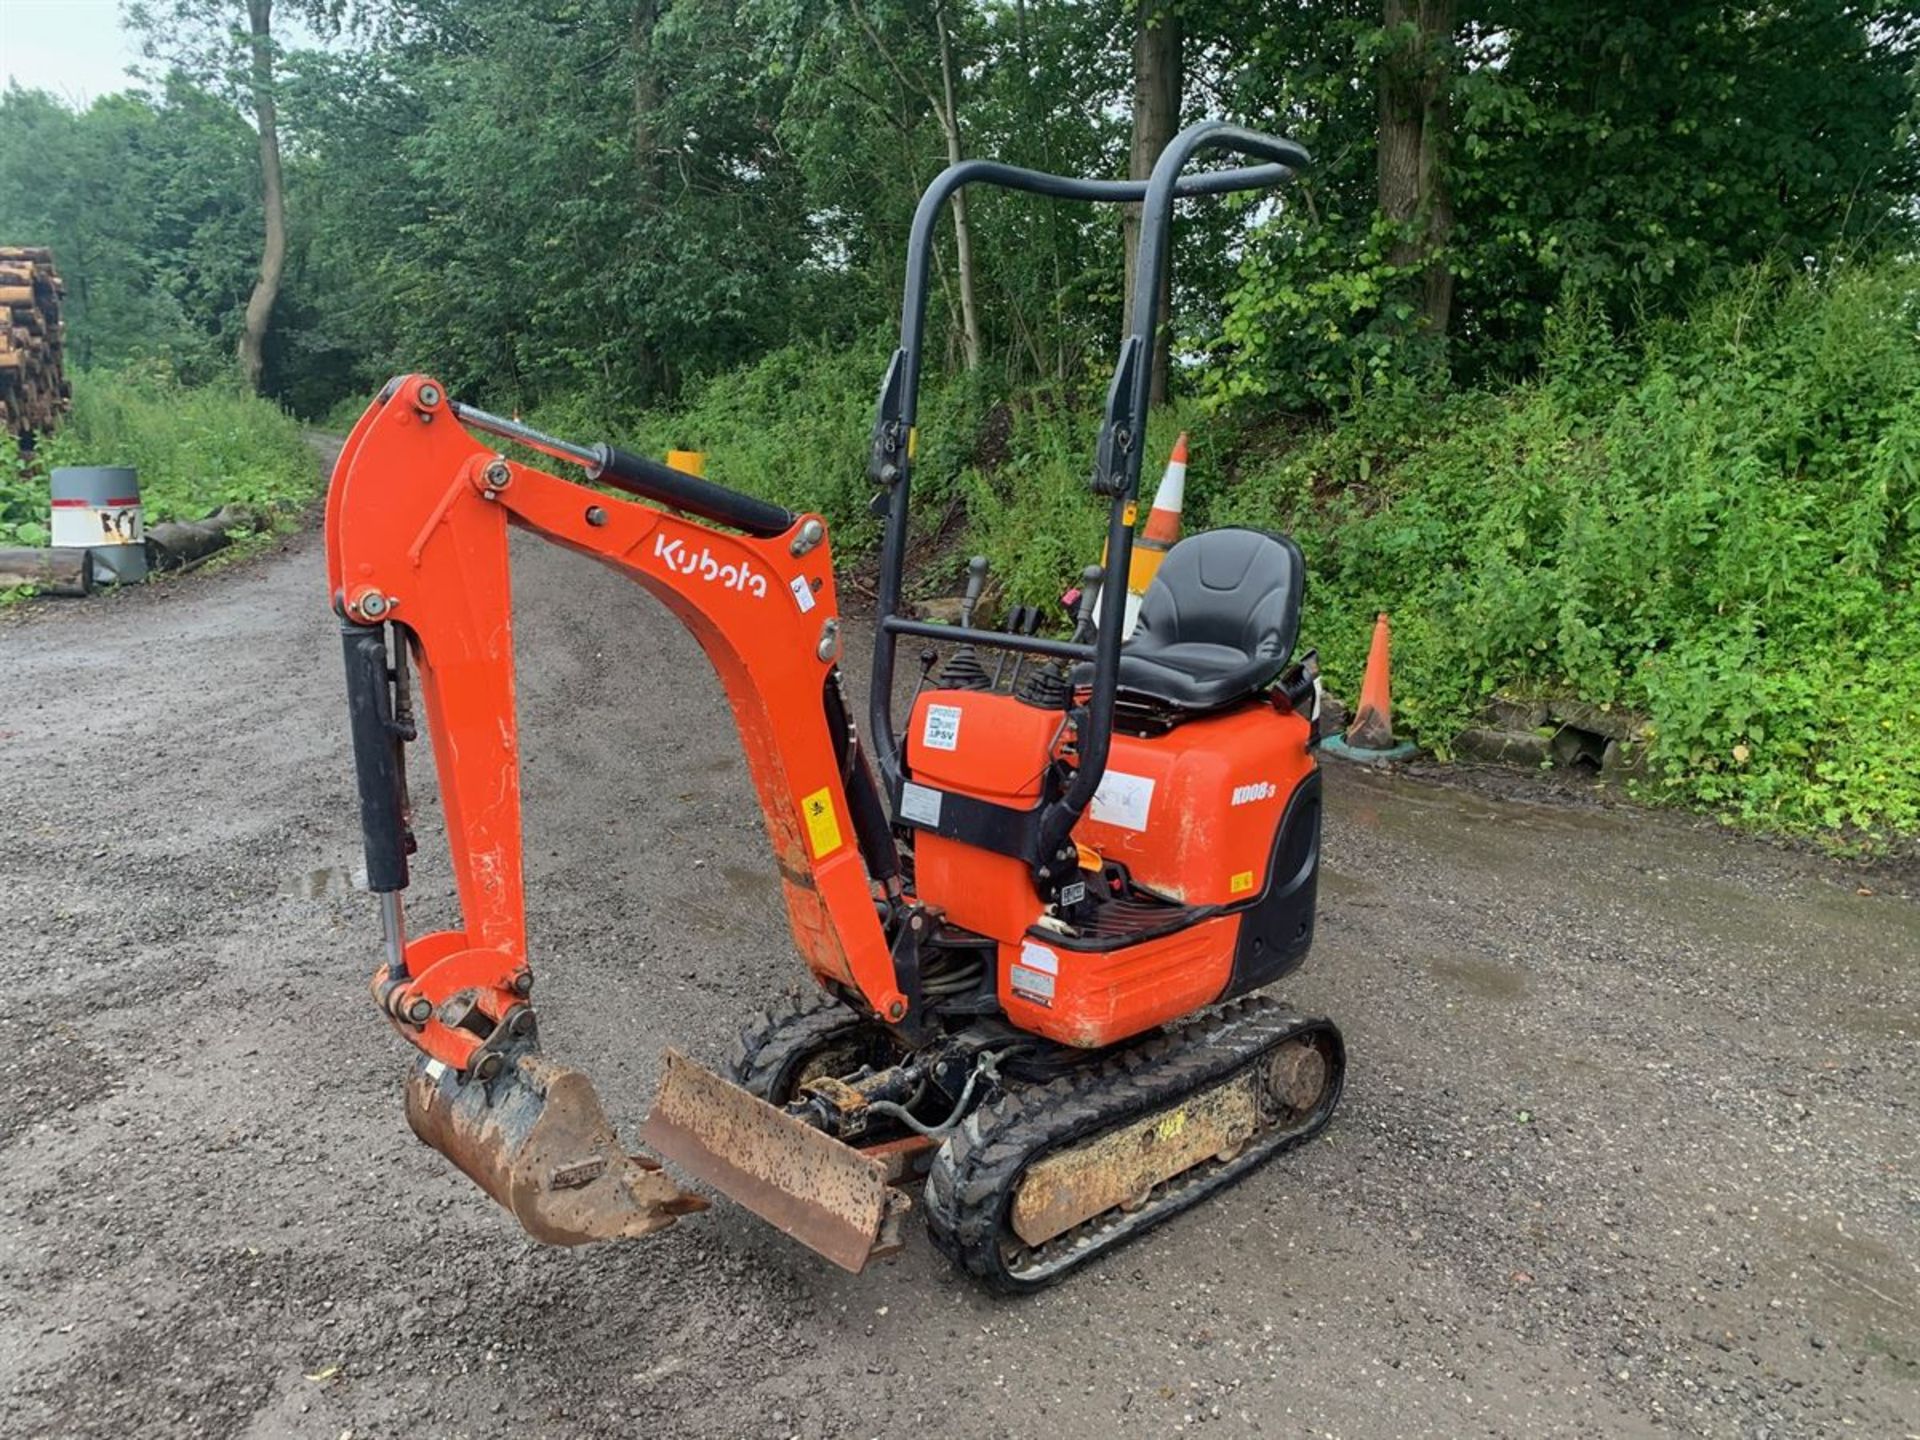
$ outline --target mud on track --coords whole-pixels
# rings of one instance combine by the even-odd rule
[[[848,1278],[724,1203],[644,1245],[542,1251],[407,1131],[399,1106],[404,1049],[376,1019],[363,984],[378,947],[372,901],[349,886],[357,849],[337,644],[314,535],[241,570],[0,623],[0,1431],[10,1435],[359,1435],[1018,1436],[1563,1434],[1912,1435],[1920,1416],[1920,912],[1816,861],[1631,813],[1570,813],[1343,772],[1331,777],[1321,942],[1286,995],[1342,1022],[1354,1061],[1346,1103],[1326,1138],[1064,1287],[1019,1304],[988,1301],[947,1271],[918,1232],[900,1260]],[[738,1018],[799,982],[761,829],[716,682],[666,613],[601,569],[517,539],[532,939],[549,1048],[588,1065],[628,1134],[646,1107],[664,1042],[717,1061]],[[448,870],[430,842],[411,898],[422,925],[451,918]]]

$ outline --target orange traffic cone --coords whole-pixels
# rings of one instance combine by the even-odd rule
[[[1416,748],[1409,742],[1395,742],[1391,722],[1390,675],[1390,630],[1388,614],[1381,612],[1377,617],[1355,717],[1343,736],[1327,739],[1320,747],[1325,753],[1366,763],[1377,764],[1409,757]]]
[[[1145,528],[1135,541],[1130,560],[1122,637],[1129,637],[1134,630],[1143,598],[1167,552],[1181,538],[1185,480],[1188,463],[1188,436],[1184,431],[1179,436],[1161,480]],[[1102,563],[1103,568],[1107,558],[1103,547]]]

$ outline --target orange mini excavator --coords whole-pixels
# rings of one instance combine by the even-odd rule
[[[1175,198],[1279,185],[1308,158],[1294,143],[1210,121],[1179,134],[1144,183],[1068,179],[981,161],[950,167],[923,196],[912,229],[901,342],[884,379],[868,462],[884,524],[867,748],[856,732],[837,661],[843,637],[824,522],[603,444],[577,446],[458,403],[422,375],[392,381],[352,430],[333,477],[326,514],[329,591],[342,626],[369,886],[381,899],[386,957],[372,984],[380,1010],[420,1054],[405,1087],[409,1122],[544,1242],[567,1244],[648,1233],[706,1205],[660,1170],[661,1156],[850,1270],[898,1246],[909,1184],[920,1179],[931,1238],[958,1266],[1002,1292],[1038,1288],[1225,1186],[1325,1126],[1341,1093],[1345,1054],[1337,1028],[1254,994],[1300,965],[1313,936],[1321,806],[1313,747],[1317,666],[1293,656],[1305,575],[1290,539],[1239,528],[1194,535],[1169,551],[1124,645],[1122,631],[1157,307]],[[507,531],[511,524],[601,561],[636,581],[692,630],[717,671],[739,727],[799,951],[819,988],[812,1001],[748,1019],[723,1079],[670,1050],[640,1157],[622,1146],[589,1081],[542,1050],[525,935]],[[1143,204],[1132,314],[1107,399],[1091,485],[1110,508],[1105,569],[1088,574],[1070,639],[1040,635],[1031,615],[999,631],[972,623],[985,563],[974,562],[962,623],[937,626],[900,613],[923,327],[934,232],[949,196],[979,182],[1058,199]],[[413,843],[402,756],[415,734],[415,675],[439,778],[462,925],[410,937],[401,903]],[[903,638],[952,646],[937,674],[928,655],[910,702],[895,693],[895,650]],[[559,478],[475,438],[476,432],[578,466],[597,487]],[[1207,149],[1245,156],[1244,168],[1183,173]]]

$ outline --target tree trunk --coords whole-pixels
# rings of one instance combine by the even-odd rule
[[[664,192],[661,137],[657,125],[662,103],[661,71],[651,50],[661,10],[660,0],[639,0],[634,6],[629,29],[630,62],[632,67],[631,100],[631,122],[634,211],[649,217],[660,209]],[[627,359],[647,395],[668,389],[669,379],[656,344],[645,335],[629,333]]]
[[[266,339],[282,279],[286,253],[285,195],[277,128],[271,32],[271,0],[248,0],[251,89],[259,140],[265,222],[264,242],[257,280],[247,305],[237,353],[248,383],[257,392],[261,387]]]
[[[640,0],[634,5],[629,37],[633,68],[632,91],[632,127],[634,160],[646,185],[651,186],[657,171],[658,147],[654,124],[660,103],[658,77],[651,51],[659,10],[658,0]]]
[[[954,220],[965,364],[969,371],[977,369],[981,361],[982,346],[975,291],[975,270],[966,194],[963,188],[954,193],[951,202]],[[949,165],[958,164],[963,157],[956,98],[951,40],[943,5],[935,15],[942,74],[944,105],[941,118],[946,140]]]
[[[1450,321],[1454,277],[1443,254],[1454,221],[1447,171],[1450,130],[1450,44],[1455,21],[1455,0],[1384,0],[1384,25],[1397,32],[1383,54],[1378,83],[1378,201],[1382,215],[1404,229],[1387,257],[1395,267],[1424,267],[1412,292],[1418,330],[1444,340]]]
[[[226,547],[232,540],[230,532],[237,528],[255,528],[260,522],[244,508],[229,504],[199,522],[163,522],[150,527],[147,532],[155,569],[163,571],[177,569],[194,563]]]
[[[1170,0],[1139,0],[1133,48],[1134,83],[1129,178],[1143,181],[1178,130],[1183,82],[1180,20]],[[1158,297],[1159,319],[1152,352],[1151,403],[1158,404],[1166,401],[1170,351],[1170,288],[1171,264],[1163,269]],[[1131,325],[1142,206],[1124,206],[1125,292],[1123,323]]]
[[[0,591],[30,584],[42,595],[83,596],[91,592],[95,577],[93,554],[87,548],[0,548]]]

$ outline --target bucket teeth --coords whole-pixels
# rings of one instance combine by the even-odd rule
[[[446,1156],[512,1214],[529,1235],[549,1245],[573,1245],[648,1234],[671,1225],[681,1215],[708,1208],[706,1199],[681,1191],[651,1160],[626,1154],[587,1076],[535,1053],[523,1054],[492,1081],[460,1081],[454,1071],[424,1060],[410,1074],[406,1089],[407,1118],[417,1137]]]
[[[724,1080],[671,1049],[666,1052],[661,1090],[641,1135],[651,1149],[840,1266],[857,1274],[870,1259],[899,1251],[901,1223],[912,1202],[888,1185],[885,1163],[847,1145]]]

